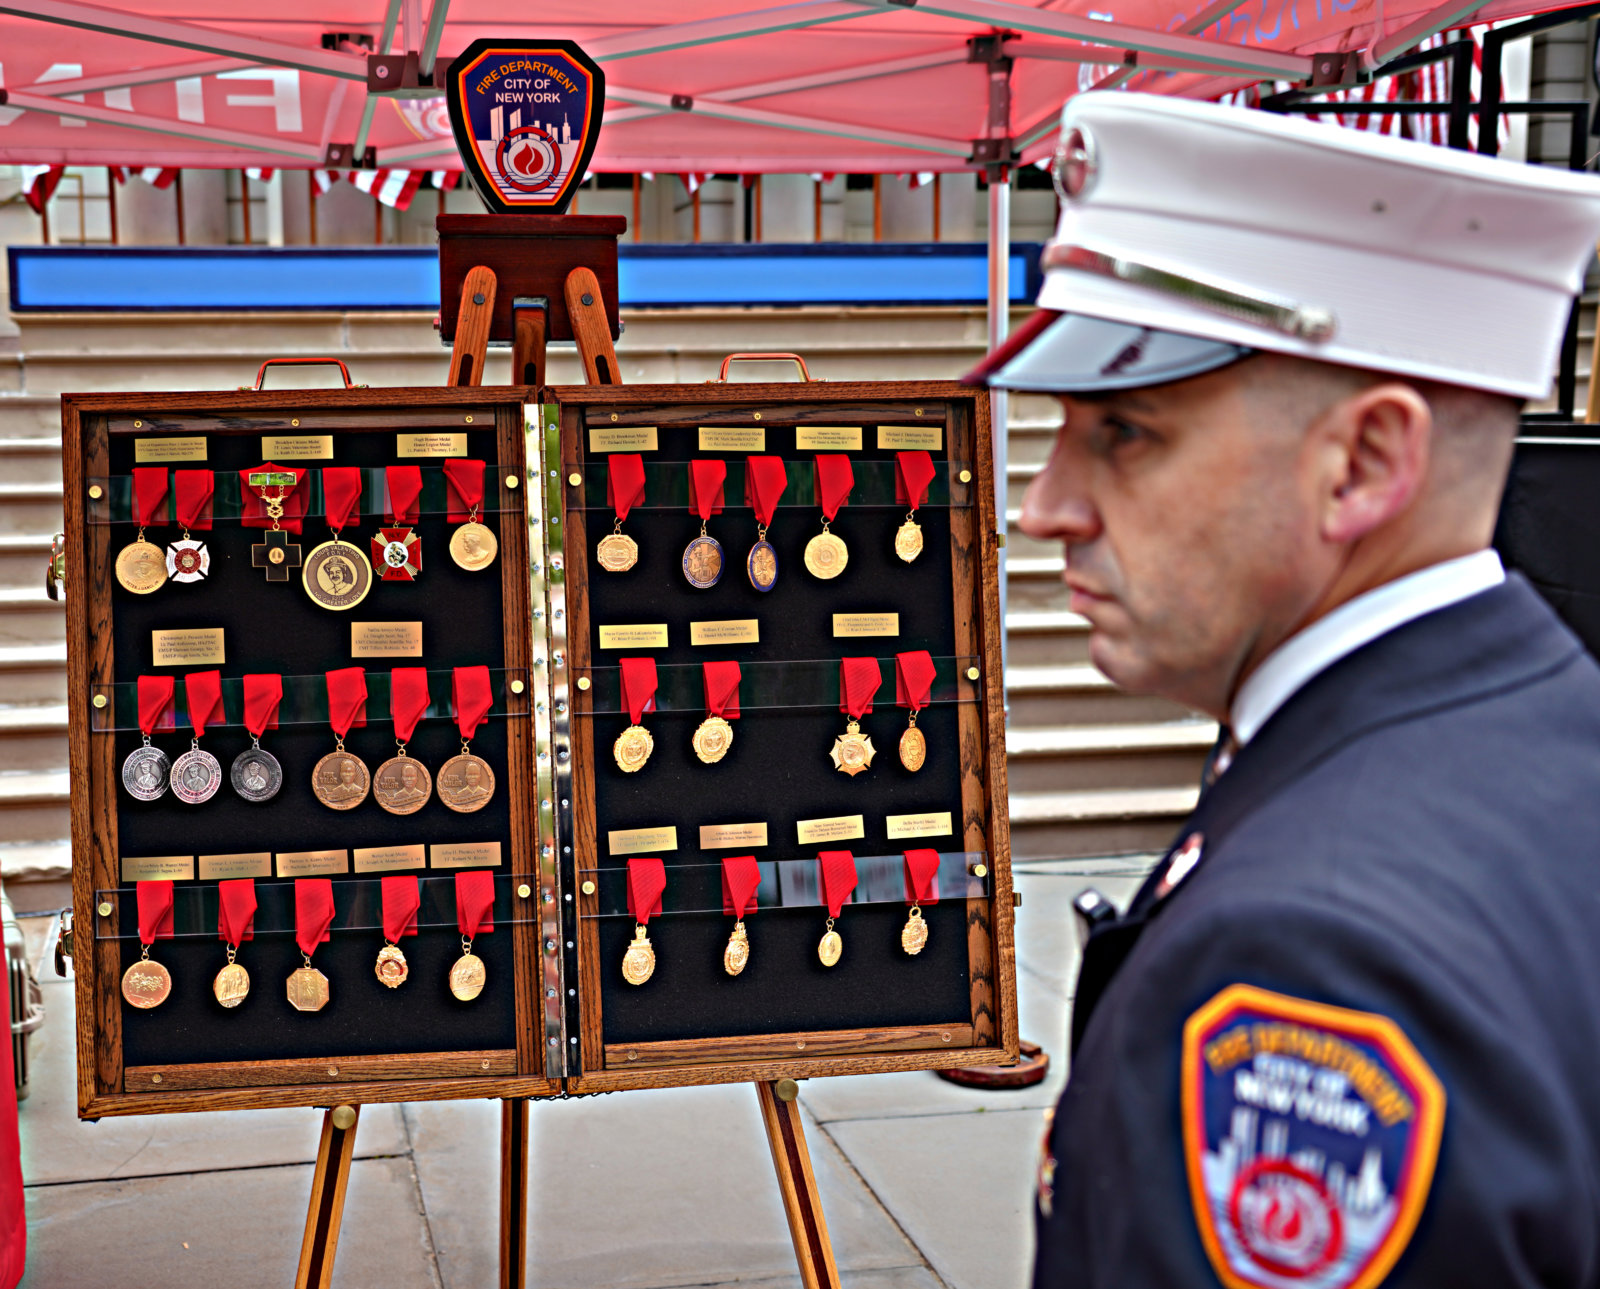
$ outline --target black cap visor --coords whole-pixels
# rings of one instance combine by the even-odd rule
[[[1092,394],[1147,387],[1189,378],[1222,368],[1254,352],[1249,348],[1225,342],[1053,310],[1040,310],[964,379],[965,383],[1026,392]]]

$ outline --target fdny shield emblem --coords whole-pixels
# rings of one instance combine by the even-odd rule
[[[522,211],[563,213],[585,174],[599,134],[604,102],[604,73],[573,41],[477,40],[451,64],[447,79],[448,106],[456,143],[472,182],[490,209],[501,214]]]
[[[1431,1187],[1445,1113],[1445,1089],[1396,1023],[1384,1016],[1314,1003],[1246,985],[1227,987],[1187,1020],[1183,1035],[1182,1098],[1185,1162],[1200,1237],[1218,1277],[1231,1289],[1370,1289],[1382,1282],[1411,1238]]]

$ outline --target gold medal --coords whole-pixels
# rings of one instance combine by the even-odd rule
[[[860,733],[859,722],[853,719],[848,722],[846,734],[837,737],[829,755],[836,769],[852,777],[861,773],[870,767],[875,751],[869,736]]]
[[[614,744],[614,756],[619,769],[629,773],[636,772],[644,766],[653,751],[653,736],[641,725],[630,725],[619,735]]]
[[[230,1009],[238,1006],[249,993],[250,979],[247,970],[235,962],[237,947],[229,944],[227,951],[229,961],[218,973],[213,982],[214,995],[221,1006]]]
[[[848,550],[844,542],[825,526],[822,533],[810,539],[804,551],[803,560],[806,568],[817,578],[826,580],[840,576],[848,561]]]
[[[389,813],[402,816],[413,814],[428,802],[432,794],[432,776],[424,764],[407,755],[402,744],[398,754],[382,763],[374,776],[373,795],[379,806]]]
[[[924,543],[922,531],[913,517],[909,516],[897,531],[894,546],[896,555],[903,561],[908,563],[914,561],[922,551]]]
[[[463,752],[451,758],[441,767],[437,779],[437,792],[442,803],[451,810],[460,813],[472,813],[484,807],[493,796],[497,784],[494,772],[487,762],[465,750],[467,746],[463,741]]]
[[[745,969],[750,957],[750,946],[746,929],[743,920],[738,920],[732,931],[725,949],[723,959],[724,969],[729,976],[737,976]]]
[[[361,602],[369,592],[375,580],[371,563],[359,547],[336,537],[315,547],[305,559],[301,573],[303,585],[310,599],[321,607],[336,611],[348,610]]]
[[[141,959],[129,967],[122,977],[121,988],[124,998],[131,1006],[143,1010],[151,1009],[160,1005],[170,996],[172,988],[171,974],[164,965],[149,958],[149,946],[142,948]]]
[[[126,546],[118,553],[115,563],[115,575],[120,585],[134,594],[148,594],[160,588],[167,581],[168,575],[166,559],[160,548],[144,539],[142,528],[135,541]]]
[[[638,986],[649,980],[655,968],[656,957],[644,925],[640,924],[636,926],[635,938],[626,951],[622,965],[622,974],[628,983]]]
[[[842,939],[834,929],[835,921],[831,916],[827,921],[825,933],[818,944],[818,956],[823,966],[831,968],[840,961],[842,954]]]
[[[916,711],[910,714],[910,723],[899,740],[899,757],[902,764],[908,771],[915,772],[921,769],[926,760],[927,750],[925,735],[916,725]]]
[[[453,561],[464,570],[475,572],[484,570],[493,563],[498,554],[498,543],[493,531],[476,520],[476,510],[472,518],[452,533],[449,544],[449,552]]]
[[[909,912],[908,919],[901,932],[901,946],[904,952],[913,956],[919,954],[929,939],[929,929],[919,906],[913,905]]]
[[[344,750],[342,740],[338,740],[335,751],[321,758],[313,769],[313,793],[321,803],[330,808],[342,811],[352,809],[362,803],[367,797],[371,783],[370,773],[364,762]]]
[[[409,967],[402,951],[394,944],[386,943],[378,954],[375,966],[375,974],[384,985],[392,989],[396,988],[407,980],[409,973]]]
[[[692,741],[693,748],[700,761],[709,764],[719,762],[729,751],[733,738],[733,728],[727,720],[719,716],[709,716],[695,731]]]
[[[463,940],[463,955],[453,964],[449,974],[449,988],[454,997],[462,1002],[472,1001],[480,995],[486,983],[486,967],[482,960],[470,951],[471,940]]]
[[[300,1012],[312,1012],[321,1010],[329,1002],[330,990],[328,978],[321,972],[310,965],[310,957],[303,954],[304,965],[293,972],[287,979],[287,997],[291,1006]]]
[[[599,542],[596,553],[597,562],[604,571],[615,573],[626,571],[634,566],[638,559],[639,547],[633,538],[621,532],[619,520],[616,529],[613,533],[606,536]]]

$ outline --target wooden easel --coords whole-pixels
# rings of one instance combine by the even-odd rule
[[[756,1081],[755,1087],[803,1289],[839,1289],[840,1282],[805,1137],[794,1079]],[[329,1289],[359,1115],[358,1106],[338,1105],[325,1113],[295,1289]],[[530,1101],[525,1098],[502,1099],[500,1165],[499,1289],[522,1289],[526,1283]],[[567,273],[562,294],[588,384],[621,384],[620,373],[599,280],[590,268],[578,266]],[[463,280],[447,386],[480,386],[499,284],[493,270],[479,264],[468,271]],[[549,316],[547,296],[513,299],[512,383],[537,387],[544,384]]]

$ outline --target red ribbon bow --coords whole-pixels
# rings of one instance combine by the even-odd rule
[[[392,525],[411,525],[416,523],[419,515],[419,504],[422,487],[421,467],[413,465],[392,465],[385,468],[387,492],[387,509],[388,523]]]
[[[479,934],[493,931],[492,912],[494,897],[494,875],[486,870],[464,870],[456,872],[455,881],[458,928],[461,935],[470,941]]]
[[[365,706],[368,695],[364,667],[349,667],[325,673],[330,724],[337,736],[342,740],[351,728],[365,727]]]
[[[628,869],[628,911],[638,924],[647,924],[649,919],[662,911],[662,898],[666,882],[664,864],[660,858],[631,858],[627,861]]]
[[[732,720],[739,718],[739,688],[741,677],[739,664],[735,661],[703,662],[703,679],[706,707],[712,715]]]
[[[852,465],[849,456],[841,454],[815,455],[814,462],[814,481],[818,500],[822,508],[825,520],[832,522],[841,507],[846,503],[854,482]]]
[[[724,857],[722,861],[722,889],[725,914],[741,919],[757,907],[757,891],[761,881],[760,868],[754,856]]]
[[[184,469],[175,471],[175,496],[177,521],[184,530],[210,531],[213,524],[212,504],[215,484],[214,474],[211,470]]]
[[[704,522],[713,514],[721,513],[724,503],[723,491],[726,477],[726,464],[723,460],[702,458],[690,461],[689,510]]]
[[[251,734],[258,739],[268,728],[277,728],[283,689],[281,674],[246,674],[242,679],[245,725]]]
[[[643,714],[655,710],[655,698],[657,690],[657,667],[654,658],[624,658],[620,660],[621,680],[621,699],[634,725],[639,724]]]
[[[332,939],[329,930],[335,912],[331,880],[327,878],[299,878],[295,880],[296,940],[301,951],[308,958],[313,954],[317,945]]]
[[[915,510],[925,502],[935,469],[931,455],[928,451],[897,451],[896,456],[896,500]]]
[[[841,659],[840,674],[841,703],[840,710],[857,719],[872,712],[872,700],[880,686],[882,678],[878,660],[874,657],[847,657]]]
[[[781,458],[773,456],[752,456],[747,459],[745,481],[746,501],[753,509],[759,524],[763,529],[771,524],[777,507],[787,487],[786,468]]]
[[[822,896],[832,918],[838,918],[844,904],[856,888],[858,877],[852,852],[846,850],[831,850],[819,852],[819,864]]]
[[[939,852],[932,849],[914,849],[903,852],[905,871],[905,898],[908,905],[936,904],[939,898],[937,881],[940,864]]]
[[[223,703],[220,671],[213,670],[199,673],[190,673],[185,676],[185,688],[189,719],[196,738],[203,736],[206,726],[223,722],[225,718]]]
[[[418,877],[409,875],[383,876],[381,884],[383,933],[387,942],[396,943],[404,936],[418,935],[417,916],[420,905],[420,890]]]
[[[219,881],[219,939],[236,948],[242,941],[253,939],[253,921],[257,908],[257,895],[253,878],[244,878]]]
[[[643,503],[645,492],[645,473],[641,455],[636,454],[613,454],[608,459],[607,488],[607,504],[612,506],[619,521],[626,520],[631,508]]]
[[[936,675],[936,668],[928,651],[910,651],[896,655],[896,701],[899,706],[920,712],[927,704],[930,698],[932,685]]]
[[[492,705],[492,691],[489,670],[486,665],[455,667],[452,677],[452,696],[455,718],[462,740],[470,741],[479,727],[484,723]]]
[[[174,723],[171,710],[175,686],[174,676],[144,676],[138,678],[137,689],[140,730],[148,737],[158,728],[171,729]]]
[[[362,494],[362,470],[356,467],[327,467],[322,470],[322,480],[324,495],[324,512],[328,525],[337,535],[354,515]]]
[[[447,492],[447,520],[454,521],[475,519],[484,497],[486,463],[480,459],[452,458],[444,461],[443,466]]]
[[[390,679],[390,710],[395,729],[395,736],[400,744],[408,743],[430,703],[426,667],[392,668]]]
[[[136,884],[139,932],[141,943],[149,947],[157,938],[172,938],[174,934],[173,916],[174,884],[171,880],[140,880]]]
[[[163,510],[168,491],[169,472],[166,467],[135,467],[132,472],[133,518],[141,529],[157,522],[159,513]]]

